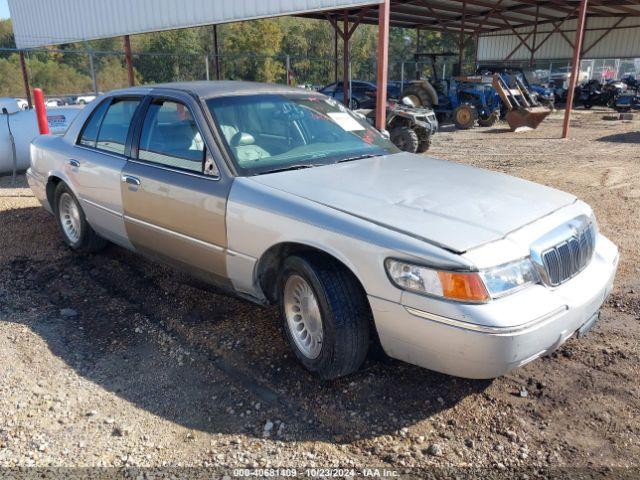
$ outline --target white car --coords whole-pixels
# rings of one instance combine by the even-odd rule
[[[25,110],[28,109],[28,104],[27,100],[20,98],[15,98],[15,100],[21,110]]]
[[[45,106],[48,108],[55,108],[59,107],[64,106],[64,103],[62,99],[58,98],[50,98],[45,101]]]
[[[240,82],[195,82],[132,88],[109,93],[82,110],[63,137],[39,136],[32,144],[28,181],[37,198],[56,218],[66,244],[79,251],[97,251],[108,241],[180,268],[253,302],[280,304],[284,330],[299,361],[322,378],[335,378],[358,370],[372,344],[380,345],[389,356],[460,377],[489,378],[498,376],[555,350],[574,334],[583,335],[595,324],[600,308],[612,288],[618,262],[618,248],[600,233],[591,208],[570,194],[495,172],[400,151],[377,131],[338,102],[323,95],[289,87]]]
[[[96,99],[96,95],[88,94],[89,95],[84,95],[78,96],[76,100],[76,104],[81,105],[85,105],[91,102]]]

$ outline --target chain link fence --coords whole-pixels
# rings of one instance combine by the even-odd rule
[[[268,56],[251,53],[216,56],[205,54],[134,53],[132,57],[136,84],[152,84],[165,82],[224,79],[284,83],[315,89],[343,79],[343,59],[298,57],[282,55]],[[43,49],[24,51],[27,74],[32,87],[42,88],[48,98],[59,99],[62,104],[71,103],[80,95],[89,95],[129,86],[124,52],[106,52],[86,50]],[[453,57],[438,60],[435,73],[429,61],[390,61],[388,79],[401,90],[411,81],[421,77],[447,78],[457,73],[457,59]],[[596,60],[582,60],[579,81],[616,79],[629,75],[640,76],[640,59],[600,59]],[[18,50],[12,49],[0,49],[0,96],[24,97],[24,88]],[[544,61],[533,64],[510,62],[510,65],[532,70],[541,82],[558,84],[566,81],[571,68],[570,61]],[[375,58],[352,61],[349,68],[349,79],[376,83],[377,63]],[[471,62],[465,62],[462,67],[462,74],[474,73],[477,67]]]

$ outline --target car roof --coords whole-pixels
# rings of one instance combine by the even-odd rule
[[[275,94],[296,93],[313,93],[308,90],[282,85],[265,83],[242,81],[224,81],[208,81],[174,82],[135,87],[117,90],[109,93],[112,94],[124,94],[139,93],[148,94],[158,90],[174,90],[189,93],[205,99],[210,98],[226,96],[277,93]]]

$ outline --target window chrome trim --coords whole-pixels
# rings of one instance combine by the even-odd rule
[[[214,181],[219,181],[222,177],[219,175],[215,176],[211,175],[207,175],[193,171],[194,172],[189,171],[158,164],[152,162],[136,159],[131,158],[126,161],[133,163],[160,169],[181,174],[209,180]]]
[[[147,227],[166,234],[171,235],[190,242],[209,248],[218,252],[224,252],[225,248],[221,247],[221,246],[200,240],[163,227],[126,215],[124,215],[124,219],[131,222],[135,223],[139,225]]]
[[[404,306],[407,312],[415,316],[440,323],[445,325],[476,332],[494,335],[508,335],[522,333],[528,330],[539,326],[545,323],[552,321],[570,309],[567,305],[564,305],[552,311],[533,320],[517,326],[503,327],[495,327],[480,325],[453,319],[439,315],[427,312],[408,306]]]
[[[145,110],[140,122],[138,138],[133,141],[136,147],[137,155],[138,158],[128,158],[132,162],[152,166],[169,171],[205,178],[212,180],[221,180],[220,168],[211,148],[203,132],[205,131],[200,120],[186,100],[179,95],[172,93],[161,92],[155,93],[149,93],[150,101]],[[146,116],[151,105],[157,101],[167,101],[183,105],[190,113],[196,125],[205,146],[205,158],[201,163],[201,172],[191,172],[143,160],[139,158],[140,150],[140,144]],[[218,171],[218,176],[204,174],[204,165],[207,153],[209,154]],[[191,97],[195,101],[196,107],[200,107],[200,113],[203,114],[202,107],[199,103],[197,98]],[[211,131],[210,126],[205,124],[206,130]]]

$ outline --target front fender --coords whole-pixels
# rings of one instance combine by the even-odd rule
[[[460,256],[419,239],[402,234],[368,221],[264,185],[247,178],[237,178],[234,182],[228,199],[226,220],[228,244],[227,271],[236,290],[258,298],[264,298],[257,277],[257,265],[262,256],[273,246],[284,243],[295,243],[309,246],[329,254],[347,266],[359,280],[368,294],[399,302],[401,291],[390,283],[385,272],[384,262],[386,258],[400,256],[405,259],[433,265],[443,269],[464,270],[474,269],[472,263]]]

